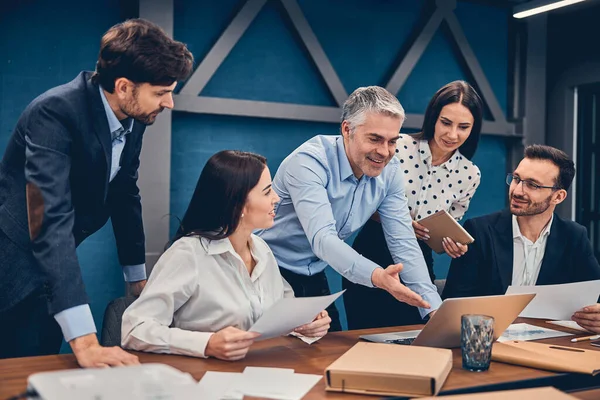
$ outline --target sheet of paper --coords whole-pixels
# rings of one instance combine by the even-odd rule
[[[247,386],[246,380],[263,382],[275,381],[279,381],[280,379],[284,379],[295,373],[293,369],[262,367],[255,367],[249,366],[244,369],[243,374],[238,374],[234,385],[231,385],[223,395],[223,400],[234,400],[243,399],[244,396],[249,394],[244,392],[244,387]]]
[[[563,332],[551,329],[540,327],[525,323],[521,323],[517,324],[511,324],[497,341],[502,342],[516,340],[524,341],[537,340],[556,337],[568,336],[572,336],[573,334]]]
[[[235,386],[242,376],[242,373],[220,372],[207,371],[197,385],[196,389],[197,389],[195,398],[206,400],[220,400],[228,398],[232,400],[242,400],[244,394],[241,394],[237,397],[225,397],[227,392],[231,390]]]
[[[204,400],[243,400],[243,396],[248,396],[281,400],[301,400],[322,377],[322,375],[296,374],[293,369],[255,367],[246,367],[243,373],[207,372],[197,386],[196,398]]]
[[[582,327],[574,321],[570,320],[563,320],[559,321],[546,321],[547,323],[565,327],[568,328],[581,331],[584,332],[591,332],[586,329]]]
[[[586,306],[596,303],[600,294],[600,280],[554,285],[530,286],[509,286],[507,290],[506,294],[515,294],[534,293],[537,295],[521,313],[520,317],[540,318],[562,320],[569,320],[574,312]]]
[[[292,336],[296,337],[309,345],[321,339],[321,337],[308,337],[292,331],[290,334]]]
[[[272,399],[283,400],[301,400],[322,377],[322,375],[298,374],[278,374],[272,375],[268,373],[258,374],[249,374],[243,373],[239,382],[235,386],[236,392],[249,396]]]
[[[261,367],[247,366],[244,370],[243,374],[267,374],[273,377],[282,374],[286,376],[290,374],[294,374],[294,369],[283,368],[265,367]]]
[[[261,335],[257,340],[263,340],[288,334],[294,329],[299,326],[310,322],[323,310],[324,310],[340,296],[344,291],[326,296],[307,297],[295,298],[284,298],[280,300],[265,312],[248,331],[261,333]]]

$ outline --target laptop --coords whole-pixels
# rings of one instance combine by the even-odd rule
[[[446,299],[434,315],[421,330],[365,335],[360,336],[361,339],[373,342],[444,348],[450,348],[461,347],[461,316],[465,314],[480,314],[494,317],[494,339],[497,340],[535,296],[535,294],[517,294],[515,295],[504,295]]]

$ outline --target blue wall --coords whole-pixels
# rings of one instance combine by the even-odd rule
[[[200,94],[207,96],[316,105],[336,105],[281,4],[271,0],[263,8]],[[423,2],[409,0],[399,1],[333,0],[325,2],[317,0],[299,0],[299,5],[348,93],[360,86],[371,85],[385,85],[398,63],[398,55],[412,31],[422,23]],[[339,125],[242,117],[203,115],[175,112],[173,116],[171,194],[171,214],[182,218],[202,167],[211,155],[222,149],[237,149],[257,152],[267,156],[272,175],[283,158],[304,141],[317,134],[337,134]],[[506,109],[507,85],[507,16],[501,9],[469,3],[459,3],[455,12],[502,108]],[[450,81],[458,79],[472,80],[454,46],[448,29],[442,25],[398,95],[407,112],[422,114],[429,100],[437,89]],[[236,0],[210,1],[188,1],[175,1],[175,38],[187,43],[199,63],[239,9],[240,2]],[[507,149],[504,138],[484,136],[474,160],[481,169],[483,180],[466,217],[488,213],[504,207],[506,194],[504,182]],[[437,256],[435,273],[442,278],[446,276],[449,263],[448,256]],[[340,287],[339,276],[329,269],[330,282],[335,289]],[[171,226],[172,232],[177,228],[177,220],[173,217]]]
[[[0,4],[0,152],[4,151],[5,145],[21,112],[33,98],[49,88],[70,80],[82,69],[93,69],[102,33],[120,19],[119,0],[107,0],[89,4],[85,14],[76,0],[29,0],[12,5]],[[375,0],[300,0],[299,4],[348,93],[360,85],[384,85],[398,63],[398,53],[421,20],[424,2]],[[270,0],[263,9],[203,91],[203,95],[222,97],[318,105],[334,105],[333,99],[279,2]],[[307,139],[319,133],[336,134],[339,126],[332,124],[193,114],[174,112],[173,119],[171,193],[171,215],[182,217],[200,172],[209,156],[222,149],[239,149],[257,152],[267,156],[272,175],[285,156]],[[506,109],[507,65],[507,16],[501,9],[469,3],[459,3],[456,14],[502,107]],[[408,113],[422,113],[431,96],[439,87],[452,80],[470,78],[453,49],[447,30],[442,29],[436,35],[398,96]],[[107,301],[123,294],[123,283],[111,229],[109,224],[81,245],[78,252],[98,329]],[[205,55],[240,7],[240,0],[175,0],[175,38],[187,43],[198,60]],[[494,211],[505,206],[506,191],[503,183],[506,160],[506,144],[503,138],[485,136],[474,159],[482,171],[482,183],[467,215],[474,216]],[[436,266],[438,276],[446,276],[448,257],[439,257]],[[339,279],[332,279],[334,288],[339,287]],[[171,228],[175,229],[177,221],[173,218]]]

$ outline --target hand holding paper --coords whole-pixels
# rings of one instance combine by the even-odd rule
[[[592,332],[596,333],[600,333],[600,304],[592,304],[594,305],[587,306],[576,312],[572,315],[572,320],[578,323],[582,327]]]
[[[328,314],[327,310],[322,310],[312,322],[301,326],[296,328],[294,331],[300,334],[311,338],[324,336],[328,331],[330,327],[331,319]]]
[[[530,286],[509,286],[507,290],[506,294],[512,294],[535,293],[536,296],[523,311],[520,315],[521,317],[540,318],[563,320],[570,320],[574,312],[596,302],[600,293],[600,280],[589,281],[554,285]],[[597,328],[600,329],[600,323]]]
[[[246,332],[231,326],[223,329],[213,334],[210,338],[206,347],[205,355],[228,361],[234,361],[244,358],[253,342],[261,334],[253,332]]]
[[[298,298],[284,298],[280,300],[265,312],[248,331],[260,333],[260,337],[255,340],[261,340],[289,334],[293,330],[306,324],[310,326],[309,332],[313,333],[322,331],[325,325],[325,321],[329,319],[328,325],[331,319],[327,316],[323,321],[312,323],[316,316],[324,310],[345,291],[343,291],[326,296],[322,296]]]

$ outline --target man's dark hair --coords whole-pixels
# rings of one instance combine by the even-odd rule
[[[140,19],[131,19],[111,27],[102,37],[96,69],[92,79],[108,92],[113,93],[116,79],[121,78],[126,78],[137,84],[148,83],[152,85],[169,86],[178,81],[186,79],[193,70],[193,56],[184,44],[170,38],[159,26],[146,20]]]
[[[527,146],[524,153],[525,158],[541,160],[547,160],[551,162],[559,168],[559,173],[555,180],[555,186],[561,189],[568,190],[572,182],[575,175],[575,167],[573,162],[566,153],[556,148],[549,146],[547,145],[533,145]]]

